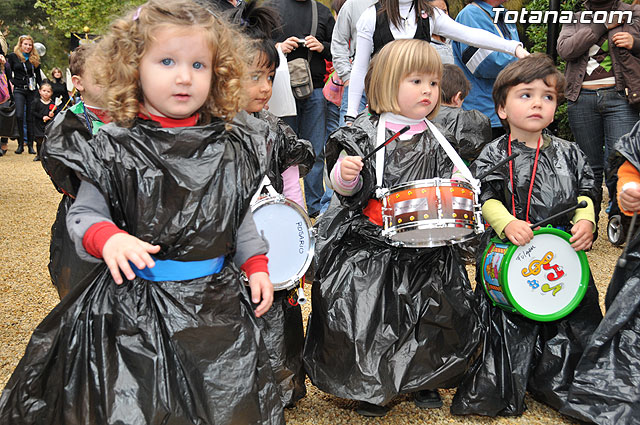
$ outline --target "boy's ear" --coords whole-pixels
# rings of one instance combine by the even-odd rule
[[[500,119],[505,120],[507,120],[508,117],[505,109],[504,106],[498,106],[497,113]]]
[[[464,100],[462,97],[462,93],[463,92],[459,91],[454,96],[452,99],[451,103],[452,103],[457,107],[462,107],[463,102]]]
[[[82,77],[78,75],[74,75],[71,77],[71,81],[74,86],[78,91],[83,92],[84,90],[84,88],[82,84]]]

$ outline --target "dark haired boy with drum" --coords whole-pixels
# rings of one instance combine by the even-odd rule
[[[485,253],[478,263],[476,291],[485,328],[483,352],[468,371],[454,398],[451,410],[453,414],[520,415],[525,410],[524,397],[527,389],[535,399],[560,409],[565,406],[575,367],[588,341],[602,318],[597,293],[583,250],[590,248],[595,221],[592,198],[595,192],[593,173],[579,147],[543,131],[553,120],[558,99],[564,91],[564,79],[550,58],[543,54],[534,54],[507,66],[498,76],[493,91],[496,110],[508,133],[485,146],[471,168],[482,177],[480,200],[484,217],[494,231],[487,232]],[[552,228],[532,230],[532,224],[548,219]],[[520,155],[492,171],[493,167],[513,153]],[[588,206],[570,210],[584,200]]]

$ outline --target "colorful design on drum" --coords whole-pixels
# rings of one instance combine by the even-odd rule
[[[492,242],[486,253],[484,258],[483,277],[483,281],[486,290],[490,298],[496,303],[509,306],[507,299],[503,293],[502,288],[499,282],[499,275],[501,264],[508,247],[508,245],[500,243]]]
[[[550,264],[555,255],[552,251],[548,251],[541,260],[532,260],[527,268],[523,268],[521,273],[523,277],[534,275],[538,275],[541,271],[541,267],[545,270],[552,270],[556,273],[550,273],[546,275],[547,280],[551,281],[555,281],[561,278],[565,274],[562,267],[556,264]],[[552,287],[546,283],[541,286],[541,292],[551,292],[555,296],[562,288],[562,284],[560,283]],[[531,281],[527,280],[528,284],[534,289],[536,289],[540,286],[536,280]]]
[[[522,269],[522,276],[526,277],[532,275],[538,275],[540,272],[540,265],[546,265],[554,258],[554,254],[550,251],[548,251],[541,260],[534,260],[529,264],[528,268]]]

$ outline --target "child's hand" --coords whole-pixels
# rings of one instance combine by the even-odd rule
[[[342,159],[340,167],[340,174],[343,180],[349,182],[354,180],[359,174],[363,167],[363,163],[360,156],[347,156]]]
[[[521,246],[525,245],[531,241],[533,237],[533,232],[531,229],[529,224],[522,220],[513,220],[504,228],[504,232],[507,237],[513,244]]]
[[[107,265],[116,284],[122,284],[123,280],[120,274],[120,269],[128,280],[134,280],[135,275],[129,264],[129,260],[139,269],[143,269],[146,267],[152,268],[155,264],[149,253],[158,253],[161,247],[157,245],[152,245],[126,233],[116,233],[107,240],[103,247],[102,253],[103,259]]]
[[[255,310],[256,317],[260,317],[269,310],[273,302],[274,293],[274,289],[267,273],[265,272],[254,272],[249,278],[249,284],[251,291],[251,299],[254,304],[260,303]]]
[[[43,118],[43,122],[47,122],[52,119],[50,118],[52,117],[46,116],[44,116]]]
[[[573,225],[571,230],[572,236],[569,241],[576,252],[587,249],[591,247],[593,240],[593,224],[590,220],[579,220],[579,221]]]
[[[620,206],[626,211],[634,212],[636,211],[640,211],[640,186],[628,183],[629,186],[625,185],[618,198],[620,202]]]
[[[48,116],[51,118],[55,117],[54,116],[54,112],[52,111],[50,112],[49,112]]]

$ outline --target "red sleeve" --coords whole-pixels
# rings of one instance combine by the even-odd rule
[[[256,255],[251,257],[241,266],[241,270],[245,272],[248,277],[257,272],[266,272],[268,275],[268,259],[266,255]]]
[[[119,228],[114,224],[108,221],[104,221],[92,225],[84,234],[82,242],[85,249],[89,254],[97,258],[102,258],[102,251],[105,244],[110,237],[118,233],[127,233],[127,232]]]

